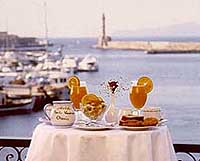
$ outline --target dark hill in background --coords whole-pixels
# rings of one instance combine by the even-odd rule
[[[128,31],[129,30],[119,31],[115,32],[110,35],[113,37],[200,37],[200,24],[194,23],[185,23],[181,24],[175,24],[170,26],[154,28],[146,28],[138,30],[134,30]]]

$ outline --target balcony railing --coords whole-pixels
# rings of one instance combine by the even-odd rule
[[[26,154],[31,141],[31,138],[22,138],[4,137],[0,137],[0,161],[25,161]],[[174,147],[177,155],[178,161],[200,161],[200,144],[174,144]]]
[[[25,159],[27,152],[29,146],[31,141],[31,138],[22,138],[4,137],[0,137],[0,161],[25,161]]]
[[[179,161],[200,161],[200,144],[174,144],[174,148],[176,152],[178,160]]]

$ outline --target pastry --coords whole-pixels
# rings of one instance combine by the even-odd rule
[[[123,115],[119,123],[120,126],[125,126],[138,127],[143,126],[144,117],[143,116],[129,115]]]
[[[148,117],[150,118],[145,118],[143,124],[143,126],[156,126],[158,124],[159,120],[158,119],[153,117]]]
[[[159,120],[157,118],[153,117],[145,118],[144,120],[144,116],[128,115],[123,115],[120,121],[119,120],[119,125],[122,126],[138,127],[147,126],[156,126],[158,124]]]
[[[135,127],[139,127],[143,126],[143,121],[133,120],[128,120],[126,121],[120,120],[119,125],[122,126],[126,126]]]

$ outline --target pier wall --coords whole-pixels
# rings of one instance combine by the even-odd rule
[[[151,42],[150,45],[151,45],[147,51],[150,52],[160,52],[158,51],[165,52],[199,52],[200,50],[200,42]]]
[[[103,47],[103,48],[107,49],[105,48],[116,49],[125,49],[130,50],[128,49],[133,50],[145,50],[149,48],[149,43],[145,41],[112,41],[108,42],[108,45]]]
[[[145,51],[149,53],[166,52],[200,52],[200,42],[176,42],[158,41],[110,41],[107,46],[101,47],[102,46],[97,46],[97,48],[110,49],[117,49],[134,50],[141,50]]]

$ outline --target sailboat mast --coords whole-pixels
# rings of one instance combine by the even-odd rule
[[[45,27],[45,46],[47,52],[48,44],[48,32],[47,19],[47,5],[45,1],[44,4],[44,16],[45,20],[44,21],[45,25],[44,23]]]
[[[8,38],[8,17],[6,17],[6,32],[5,30],[6,34],[4,42],[5,41],[4,49],[4,53],[5,52],[9,51],[10,45]]]

